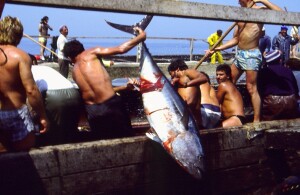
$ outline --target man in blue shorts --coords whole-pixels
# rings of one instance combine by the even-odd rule
[[[28,150],[35,145],[35,132],[34,123],[30,114],[29,108],[26,104],[27,100],[35,115],[40,127],[39,132],[44,133],[48,128],[48,122],[43,105],[42,98],[31,72],[31,59],[27,53],[16,47],[20,42],[23,35],[23,27],[19,19],[8,16],[0,20],[0,29],[1,33],[0,40],[0,81],[1,85],[0,90],[0,140],[7,150],[19,151]]]
[[[232,76],[232,80],[234,84],[235,84],[244,71],[246,73],[246,83],[248,91],[250,95],[253,108],[254,112],[254,117],[253,122],[260,122],[260,116],[261,100],[257,88],[257,79],[258,71],[261,67],[262,57],[261,53],[259,49],[259,39],[261,35],[263,25],[262,23],[242,22],[238,22],[233,35],[233,38],[224,44],[218,47],[213,50],[208,50],[206,53],[207,56],[212,55],[214,52],[227,49],[233,47],[237,45],[238,47],[236,58],[234,62],[231,67]],[[273,10],[282,11],[282,9],[268,0],[239,0],[239,4],[243,7],[250,7],[254,3],[252,8],[257,9],[269,9]],[[261,3],[265,6],[259,6],[255,3]]]

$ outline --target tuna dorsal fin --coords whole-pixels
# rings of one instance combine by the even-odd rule
[[[141,21],[133,25],[130,25],[132,26],[118,24],[107,21],[106,20],[107,24],[108,24],[114,28],[115,28],[122,31],[135,35],[135,31],[132,29],[137,26],[144,30],[145,30],[148,25],[151,21],[153,17],[153,15],[146,15]]]

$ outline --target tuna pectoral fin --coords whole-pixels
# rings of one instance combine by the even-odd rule
[[[156,142],[160,144],[162,144],[162,142],[158,135],[152,130],[154,129],[150,129],[150,131],[145,134],[147,137]]]

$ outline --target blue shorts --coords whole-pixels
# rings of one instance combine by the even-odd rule
[[[32,131],[34,131],[34,126],[28,107],[25,105],[20,108],[21,109],[5,111],[0,110],[0,132],[2,132],[9,136],[9,140],[13,142],[19,141],[23,139]]]
[[[219,106],[217,106],[209,104],[201,104],[201,112],[202,122],[202,126],[206,129],[216,128],[219,123],[221,116],[221,111]]]
[[[259,49],[257,48],[258,49],[245,50],[237,49],[237,53],[235,59],[233,63],[237,68],[245,71],[248,70],[252,70],[257,71],[260,69],[262,62],[262,55]]]

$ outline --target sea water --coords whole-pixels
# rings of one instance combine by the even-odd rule
[[[189,55],[191,51],[191,44],[190,40],[175,40],[153,39],[147,39],[146,44],[149,50],[152,55],[175,55],[182,54]],[[76,38],[83,44],[86,49],[97,46],[106,47],[111,47],[116,46],[131,38],[129,37],[126,39],[106,39],[100,38],[102,39],[92,38]],[[40,46],[36,43],[28,38],[24,37],[18,47],[27,52],[34,55],[38,55],[40,50]],[[203,41],[199,40],[200,41],[194,41],[193,46],[193,55],[198,54],[204,54],[208,47],[208,44]],[[123,55],[137,55],[137,47],[136,47]],[[52,38],[49,38],[47,42],[47,48],[51,49]],[[45,49],[45,54],[46,56],[51,53]],[[37,42],[38,40],[36,37],[35,39]]]

